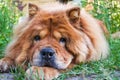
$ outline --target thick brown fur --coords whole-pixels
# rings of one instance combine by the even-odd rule
[[[109,47],[104,35],[103,31],[100,26],[96,19],[95,19],[83,9],[80,9],[79,7],[68,4],[62,5],[64,4],[57,3],[53,3],[55,4],[46,4],[48,5],[38,7],[38,6],[31,4],[30,5],[29,14],[23,18],[23,21],[19,23],[18,24],[13,30],[13,35],[12,40],[7,47],[5,57],[0,60],[0,67],[1,71],[5,71],[9,69],[11,67],[20,65],[21,66],[25,68],[25,70],[27,69],[26,73],[29,75],[36,74],[37,70],[40,74],[39,70],[43,69],[45,79],[47,80],[52,79],[58,76],[61,70],[64,70],[68,68],[72,68],[75,64],[78,64],[82,62],[86,62],[106,58],[109,52]],[[55,62],[57,66],[57,67],[40,66],[37,62],[39,59],[40,51],[44,48],[49,46],[55,50]],[[35,41],[34,38],[37,35],[41,36],[39,41]],[[60,43],[60,41],[61,37],[66,39],[66,41],[62,43]],[[31,68],[28,69],[27,65],[31,63]],[[32,70],[32,73],[30,73],[30,70]]]

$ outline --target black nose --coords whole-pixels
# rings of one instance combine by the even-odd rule
[[[41,57],[46,60],[48,60],[54,58],[55,51],[51,48],[49,47],[45,48],[43,48],[40,52]]]

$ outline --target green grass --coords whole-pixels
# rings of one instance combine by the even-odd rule
[[[54,80],[63,80],[68,77],[75,76],[79,76],[79,74],[86,75],[96,74],[96,79],[94,80],[120,80],[120,78],[116,77],[115,72],[116,71],[120,71],[120,39],[114,39],[110,38],[109,40],[110,48],[110,54],[107,59],[103,60],[96,61],[82,64],[78,65],[74,68],[65,73],[61,74],[61,76]],[[10,4],[10,0],[6,0],[4,1],[0,0],[0,57],[1,59],[4,55],[4,51],[5,47],[10,40],[10,38],[12,31],[12,27],[17,21],[19,17],[20,16],[19,11],[17,11],[16,7]],[[95,0],[96,2],[94,5],[95,9],[91,12],[95,17],[104,21],[108,28],[110,32],[111,33],[115,32],[119,30],[120,30],[120,26],[119,28],[120,22],[120,13],[119,15],[118,13],[120,9],[117,5],[119,4],[117,2],[114,6],[109,6],[108,8],[105,1],[100,3],[102,5],[99,5],[96,3],[100,0]],[[18,68],[13,71],[10,72],[13,74],[15,74],[15,77],[14,75],[15,80],[24,80],[24,75],[25,71],[20,68]],[[100,6],[98,7],[102,12],[102,14],[97,13],[97,6]],[[83,0],[84,5],[86,4],[85,0]],[[108,0],[108,3],[112,1],[110,0]],[[111,3],[109,4],[111,5]],[[115,14],[116,12],[117,14]]]

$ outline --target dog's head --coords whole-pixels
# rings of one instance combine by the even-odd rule
[[[39,7],[35,5],[31,4],[29,4],[29,15],[26,19],[25,17],[22,22],[15,28],[14,33],[13,41],[10,45],[11,52],[10,50],[6,50],[12,53],[15,53],[14,57],[17,57],[17,60],[26,61],[23,59],[25,59],[29,60],[32,65],[37,66],[47,66],[59,69],[64,69],[68,67],[71,63],[83,62],[89,60],[91,57],[96,59],[100,58],[98,56],[102,54],[100,53],[104,53],[103,49],[104,47],[103,46],[107,47],[106,41],[105,40],[102,34],[98,28],[97,21],[95,24],[95,20],[89,18],[91,17],[87,16],[80,16],[80,8],[78,7],[66,5],[56,4],[50,4],[50,5],[46,7],[46,6]],[[94,26],[97,26],[97,28],[95,27],[98,31],[91,29],[93,27],[94,29]],[[95,48],[99,50],[97,51],[101,54],[96,54],[96,52]],[[99,45],[99,42],[103,43],[103,45]],[[91,24],[89,21],[90,19],[92,22]]]

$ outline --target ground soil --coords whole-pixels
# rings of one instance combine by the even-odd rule
[[[73,76],[66,79],[64,80],[92,80],[96,79],[97,74],[85,75],[79,74],[81,75],[75,76]],[[10,73],[0,73],[0,80],[14,80],[14,76]],[[115,70],[114,75],[120,79],[120,71],[116,71]]]

